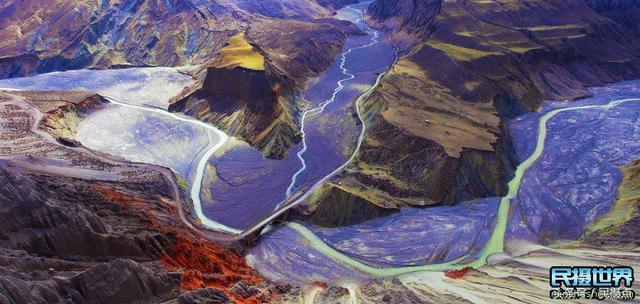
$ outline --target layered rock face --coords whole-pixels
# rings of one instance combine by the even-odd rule
[[[270,292],[263,284],[258,294],[246,295],[234,293],[231,289],[240,281],[249,288],[263,281],[234,251],[211,242],[187,226],[181,218],[182,194],[171,171],[150,165],[128,163],[96,154],[78,146],[70,147],[62,141],[82,114],[102,107],[101,96],[80,92],[0,92],[0,174],[0,215],[4,218],[0,223],[0,301],[8,303],[158,303],[177,299],[183,292],[203,288],[215,288],[218,299],[255,302],[258,296],[268,299]]]
[[[510,141],[505,131],[509,119],[527,111],[536,111],[544,99],[575,99],[591,95],[584,86],[595,86],[640,76],[640,43],[636,21],[640,7],[636,2],[586,1],[407,1],[375,1],[368,10],[370,20],[392,33],[402,55],[378,88],[364,103],[370,127],[357,166],[343,181],[354,188],[381,189],[381,193],[371,199],[374,203],[387,206],[416,205],[458,201],[504,194],[516,163]]]

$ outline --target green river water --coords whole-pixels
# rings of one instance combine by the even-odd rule
[[[508,194],[501,198],[491,237],[477,257],[463,256],[447,262],[420,266],[386,267],[374,267],[352,258],[342,253],[330,246],[307,228],[297,223],[289,222],[286,226],[295,230],[308,240],[310,245],[320,252],[336,261],[347,265],[361,272],[378,277],[390,277],[413,272],[424,271],[444,271],[470,267],[476,268],[485,265],[489,256],[504,252],[504,243],[511,200],[516,198],[522,182],[524,174],[539,158],[543,154],[547,130],[547,122],[556,115],[562,112],[589,109],[609,109],[625,102],[640,101],[638,98],[615,100],[603,105],[588,105],[555,109],[548,112],[541,117],[538,126],[538,135],[535,149],[533,153],[517,167],[514,178],[508,184]]]

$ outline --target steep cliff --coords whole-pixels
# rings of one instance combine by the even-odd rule
[[[170,111],[176,111],[183,112],[200,120],[209,122],[224,129],[227,133],[236,135],[261,149],[270,157],[283,157],[286,152],[286,148],[294,144],[298,137],[299,133],[293,119],[295,104],[282,96],[278,89],[280,85],[264,71],[256,71],[240,67],[229,69],[212,67],[207,69],[206,75],[201,88],[170,106]]]
[[[363,193],[359,193],[355,191],[350,191],[342,187],[342,184],[335,184],[329,183],[324,185],[316,191],[308,203],[295,209],[296,213],[289,215],[289,219],[303,221],[313,225],[324,227],[337,227],[348,226],[361,223],[371,219],[391,214],[398,210],[387,208],[382,208],[372,204],[364,197]]]
[[[410,1],[376,1],[368,8],[369,20],[390,32],[402,55],[388,75],[366,101],[364,106],[370,127],[356,165],[344,180],[349,186],[383,190],[380,197],[370,199],[376,204],[390,206],[433,204],[451,202],[504,194],[516,163],[506,131],[509,119],[527,111],[535,111],[545,99],[575,99],[590,95],[584,86],[595,86],[640,76],[640,37],[635,23],[640,7],[637,2],[593,1]]]
[[[40,124],[39,128],[54,136],[61,144],[72,146],[81,146],[75,139],[76,131],[77,126],[82,119],[93,112],[103,107],[108,101],[99,95],[82,91],[75,92],[28,92],[20,94],[30,99],[31,103],[39,105],[44,112],[44,116]]]

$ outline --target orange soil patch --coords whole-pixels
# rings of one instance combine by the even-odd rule
[[[258,303],[262,302],[253,297],[243,299],[228,291],[235,283],[241,279],[250,285],[256,285],[263,280],[257,276],[254,270],[245,264],[244,258],[227,249],[216,246],[204,239],[189,238],[184,235],[176,234],[177,242],[173,247],[167,249],[167,254],[160,260],[171,270],[177,270],[182,269],[183,276],[182,289],[186,291],[200,288],[209,287],[217,288],[224,291],[231,297],[238,302],[245,303]]]
[[[228,291],[237,281],[242,280],[251,285],[256,285],[264,280],[255,271],[246,264],[244,258],[231,250],[220,246],[205,239],[185,226],[179,219],[178,212],[174,206],[163,205],[159,209],[157,205],[150,206],[149,202],[135,198],[130,195],[107,187],[95,185],[94,190],[99,193],[106,199],[115,203],[118,211],[137,218],[147,224],[150,230],[154,230],[173,235],[176,241],[171,247],[165,249],[166,254],[159,260],[171,271],[181,271],[183,275],[181,290],[186,291],[207,287],[218,288],[239,303],[259,303],[262,302],[255,297],[243,299]],[[175,221],[167,222],[165,216],[162,220],[152,215],[158,213],[174,215]]]
[[[463,277],[468,273],[471,268],[469,267],[464,267],[464,268],[457,270],[450,270],[445,273],[445,277],[446,276],[449,278],[455,279],[459,279]]]

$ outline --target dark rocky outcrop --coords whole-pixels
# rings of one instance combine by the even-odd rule
[[[307,81],[328,67],[339,52],[347,36],[360,33],[353,25],[335,20],[311,24],[295,20],[280,20],[255,23],[246,33],[242,33],[256,54],[264,59],[264,67],[254,68],[224,62],[226,53],[218,54],[211,65],[203,71],[202,81],[176,98],[170,105],[170,111],[182,112],[214,125],[262,150],[268,158],[283,158],[289,148],[299,142],[300,136],[298,123],[301,110],[297,107],[301,97],[301,92]],[[274,26],[291,30],[274,33],[266,30]]]
[[[41,282],[28,281],[10,276],[0,276],[0,303],[35,303],[39,304],[58,303],[62,301],[61,297],[57,293],[53,287]]]
[[[171,274],[157,273],[131,260],[117,260],[112,262],[99,264],[70,278],[66,278],[62,276],[52,276],[58,271],[54,268],[50,268],[45,275],[43,271],[35,270],[30,277],[13,274],[0,276],[0,299],[5,303],[58,303],[62,302],[81,303],[155,303],[173,299],[180,293],[178,289],[180,278],[179,273]],[[34,262],[32,267],[38,267]]]
[[[261,292],[260,291],[260,290],[252,286],[248,285],[244,282],[243,281],[239,281],[231,287],[230,291],[239,296],[246,299],[256,295]]]
[[[371,219],[391,214],[398,210],[378,207],[363,197],[343,189],[340,185],[328,184],[317,190],[319,192],[309,204],[297,208],[298,213],[292,213],[289,218],[306,222],[313,225],[324,227],[335,227],[348,226],[361,223]],[[365,196],[365,193],[360,194]]]
[[[6,171],[4,161],[0,166],[0,178],[2,185],[0,200],[0,212],[5,219],[0,225],[0,280],[5,289],[0,295],[8,298],[7,303],[58,303],[65,297],[76,303],[125,303],[144,300],[150,302],[174,297],[178,294],[181,280],[180,274],[168,274],[150,270],[131,260],[112,260],[118,257],[129,257],[141,261],[149,261],[163,256],[163,246],[170,246],[171,242],[167,236],[152,232],[135,235],[120,232],[96,214],[106,215],[113,212],[108,209],[99,211],[89,209],[81,205],[64,206],[58,195],[65,197],[64,191],[52,192],[45,181],[14,172]],[[84,193],[85,199],[100,200]],[[92,266],[95,261],[107,261]],[[135,224],[129,220],[129,225]]]
[[[251,144],[263,150],[269,157],[280,158],[286,154],[286,148],[290,147],[298,140],[299,132],[294,122],[295,104],[290,99],[292,92],[289,84],[288,96],[283,96],[282,85],[269,71],[259,71],[238,67],[230,69],[210,67],[206,72],[201,88],[184,98],[170,105],[169,111],[181,112],[220,127],[230,134],[235,135],[246,140]]]
[[[150,301],[174,298],[176,293],[175,286],[179,284],[180,278],[180,274],[159,274],[154,272],[131,260],[116,260],[112,262],[99,264],[69,279],[71,284],[74,288],[87,303],[124,303],[145,300]]]
[[[426,0],[422,1],[406,0],[393,0],[389,1],[374,1],[368,8],[367,12],[374,22],[388,21],[388,30],[405,30],[409,32],[428,32],[429,28],[433,27],[435,18],[440,12],[442,5],[442,1],[438,0]]]
[[[178,297],[177,304],[222,304],[233,303],[224,293],[217,289],[211,288],[204,288],[191,291],[183,294]]]

